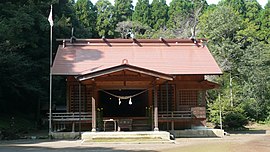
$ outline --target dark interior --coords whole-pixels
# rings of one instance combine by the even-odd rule
[[[106,117],[144,117],[146,113],[146,108],[148,105],[148,91],[145,92],[132,98],[131,99],[132,103],[130,106],[129,101],[129,99],[121,99],[121,103],[119,106],[119,99],[103,91],[99,91],[99,97],[100,103],[99,107],[104,109],[103,110],[103,116]],[[115,95],[120,96],[128,96],[137,94],[145,90],[105,90],[108,92]]]

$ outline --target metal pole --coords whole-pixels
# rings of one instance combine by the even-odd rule
[[[219,117],[220,115],[220,125],[221,131],[223,129],[222,124],[222,109],[220,95],[220,91],[218,94],[218,98],[220,106],[219,109],[220,107]]]
[[[50,67],[49,80],[49,84],[50,82],[49,87],[49,138],[51,138],[52,134],[52,40],[53,34],[52,29],[53,31],[53,26],[50,26]],[[52,10],[52,4],[51,6],[51,12]]]
[[[154,84],[154,131],[159,131],[158,124],[158,109],[157,98],[157,94],[156,81]]]
[[[231,106],[232,108],[233,106],[233,96],[232,83],[232,75],[230,71],[230,100],[231,104],[230,102]]]

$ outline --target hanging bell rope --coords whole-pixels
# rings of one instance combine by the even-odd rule
[[[136,94],[127,96],[122,96],[116,95],[104,90],[100,90],[103,91],[105,93],[117,98],[118,98],[119,104],[120,106],[121,102],[121,98],[122,99],[124,100],[129,99],[129,105],[132,105],[132,98],[141,94],[149,90],[147,89],[145,90],[144,90]]]

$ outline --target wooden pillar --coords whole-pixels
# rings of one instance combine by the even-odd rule
[[[158,124],[158,111],[157,96],[157,92],[156,83],[154,83],[154,131],[159,131]]]
[[[92,96],[92,132],[96,132],[96,111],[95,100]]]
[[[81,102],[82,98],[81,100],[82,93],[81,88],[81,82],[79,82],[79,133],[81,136]]]
[[[171,125],[171,130],[174,131],[174,120],[172,120]]]
[[[169,90],[168,85],[168,80],[166,83],[166,113],[168,117],[169,105],[169,96],[168,95],[169,91],[168,88]],[[169,130],[169,123],[167,120],[166,125],[166,129]],[[170,106],[172,106],[171,104]]]

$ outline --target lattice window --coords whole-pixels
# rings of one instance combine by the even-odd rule
[[[92,110],[92,101],[93,93],[93,89],[89,87],[86,87],[86,112],[91,112]]]
[[[157,91],[158,105],[159,111],[167,111],[168,108],[168,111],[172,111],[175,110],[175,85],[168,85],[168,97],[167,95],[167,86],[165,83],[164,85],[160,85],[160,86]],[[167,101],[167,96],[168,98],[168,102]],[[154,98],[153,96],[153,100],[154,102]],[[153,94],[154,96],[154,91]],[[167,106],[167,102],[168,104]]]
[[[179,90],[179,106],[186,106],[188,107],[197,106],[198,98],[198,91],[196,90]]]
[[[79,95],[79,85],[70,85],[69,88],[69,108],[68,106],[69,112],[79,112],[80,110],[80,105],[79,100],[80,102]],[[87,112],[91,111],[91,104],[92,90],[84,85],[81,85],[81,112]]]

